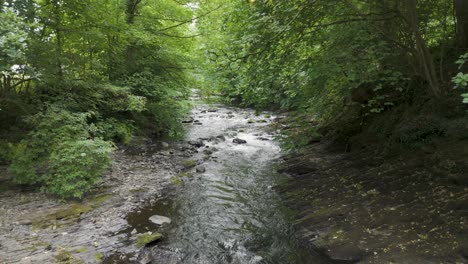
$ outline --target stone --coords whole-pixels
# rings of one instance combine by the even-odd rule
[[[17,223],[20,225],[30,225],[32,224],[32,220],[28,219],[23,219],[25,220],[21,220]]]
[[[206,111],[211,112],[218,112],[218,109],[214,108],[210,108]]]
[[[149,218],[149,219],[151,222],[158,225],[169,224],[171,223],[171,219],[167,217],[158,215],[154,215]]]
[[[161,147],[164,148],[168,148],[171,146],[166,142],[161,142]]]
[[[195,141],[196,140],[190,140],[192,141],[188,141],[188,144],[195,147],[199,148],[203,146],[204,146],[204,145],[203,141],[199,140]]]
[[[199,173],[204,173],[206,170],[207,169],[203,166],[197,166],[196,168],[196,172]]]
[[[247,141],[242,139],[236,138],[234,140],[233,138],[233,143],[238,144],[246,144],[247,142]]]
[[[188,117],[190,118],[184,119],[180,122],[185,123],[193,123],[194,122],[194,118],[192,117]]]

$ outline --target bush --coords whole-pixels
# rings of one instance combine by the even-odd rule
[[[35,128],[29,133],[27,138],[23,139],[17,147],[12,159],[10,169],[15,175],[15,181],[20,184],[41,185],[43,191],[56,195],[61,198],[79,198],[95,184],[101,174],[110,164],[109,154],[113,151],[112,143],[92,136],[96,134],[96,126],[88,124],[87,119],[91,117],[91,113],[72,113],[55,106],[51,106],[46,110],[28,118],[27,122]]]
[[[85,140],[67,141],[54,148],[48,159],[48,173],[44,176],[45,181],[43,190],[49,193],[54,194],[62,198],[67,198],[71,197],[80,198],[96,184],[104,170],[108,168],[111,162],[110,158],[110,154],[112,150],[112,143],[98,139],[93,140],[87,139]]]

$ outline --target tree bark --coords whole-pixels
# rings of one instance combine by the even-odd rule
[[[454,0],[454,7],[457,24],[456,28],[457,32],[457,46],[462,49],[464,50],[464,52],[468,51],[468,0]]]
[[[415,41],[415,56],[421,69],[422,74],[428,83],[432,93],[436,97],[440,96],[441,93],[435,65],[432,55],[429,50],[427,46],[426,42],[422,36],[419,25],[419,21],[417,7],[418,0],[404,0],[405,5],[406,9],[406,19]]]

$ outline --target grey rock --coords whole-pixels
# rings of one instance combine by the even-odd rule
[[[196,172],[199,173],[204,173],[206,170],[207,169],[203,166],[197,166],[196,168]]]
[[[32,220],[28,219],[23,219],[25,220],[21,220],[17,223],[20,225],[30,225],[32,224]]]
[[[213,153],[213,151],[209,149],[205,149],[204,151],[203,149],[203,153],[207,155],[212,155]]]
[[[203,146],[204,146],[204,145],[203,141],[199,140],[198,141],[192,140],[193,141],[189,141],[188,144],[195,147],[199,148]]]
[[[149,220],[153,223],[159,225],[165,224],[165,223],[169,224],[171,223],[171,219],[167,217],[158,215],[154,215],[149,218]]]
[[[247,141],[242,139],[236,138],[234,140],[233,138],[233,143],[238,144],[246,144],[247,142]]]

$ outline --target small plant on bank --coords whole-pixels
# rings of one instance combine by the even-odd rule
[[[453,82],[456,86],[456,88],[466,88],[468,85],[468,75],[467,73],[459,72],[452,80]],[[458,63],[460,71],[463,66],[468,60],[468,53],[465,54],[461,56],[460,57],[456,62],[457,65]],[[468,93],[464,93],[461,95],[463,98],[463,103],[468,104]]]

